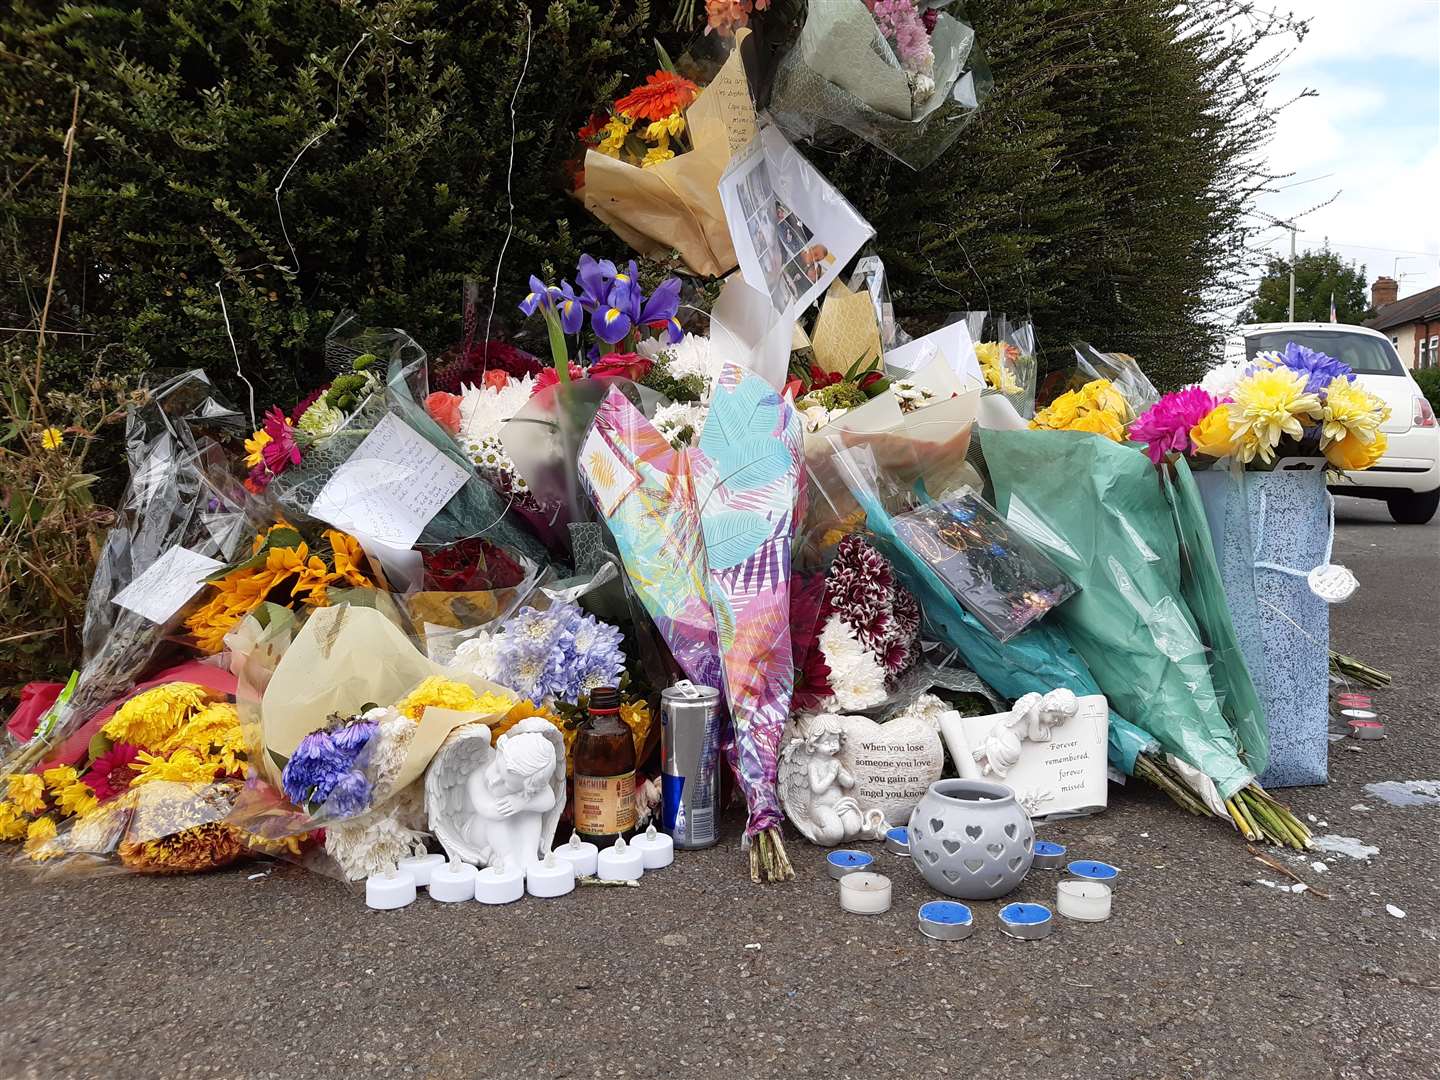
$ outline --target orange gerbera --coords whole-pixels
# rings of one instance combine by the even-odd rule
[[[677,74],[665,71],[657,71],[647,77],[644,85],[635,88],[616,102],[614,111],[632,118],[659,121],[677,112],[684,112],[698,95],[701,89],[695,83]]]

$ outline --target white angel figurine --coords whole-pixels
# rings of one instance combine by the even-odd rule
[[[832,846],[857,838],[877,839],[885,829],[884,814],[878,810],[863,811],[855,797],[848,793],[856,781],[839,757],[844,744],[844,730],[839,716],[819,713],[805,721],[803,736],[792,739],[781,754],[781,802],[789,818],[806,838],[819,846]]]
[[[538,859],[543,815],[557,804],[550,780],[555,768],[555,751],[549,740],[537,731],[502,735],[496,743],[496,754],[488,764],[472,771],[466,781],[466,793],[472,814],[465,823],[465,838],[478,848],[487,848],[492,852],[490,865],[524,872],[528,865]]]

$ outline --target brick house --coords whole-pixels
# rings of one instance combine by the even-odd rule
[[[1394,278],[1382,276],[1372,284],[1372,306],[1377,312],[1376,316],[1366,321],[1364,325],[1387,335],[1407,368],[1440,367],[1440,285],[1398,300],[1398,283]]]

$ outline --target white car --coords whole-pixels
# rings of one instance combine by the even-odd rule
[[[1388,441],[1385,456],[1367,471],[1343,473],[1346,482],[1330,487],[1334,494],[1385,500],[1392,518],[1400,524],[1427,524],[1440,506],[1440,429],[1433,409],[1403,365],[1388,338],[1375,330],[1347,324],[1298,322],[1245,325],[1238,328],[1227,342],[1226,361],[1247,361],[1261,351],[1282,351],[1291,342],[1322,352],[1350,366],[1362,386],[1389,404],[1392,416],[1382,426]]]

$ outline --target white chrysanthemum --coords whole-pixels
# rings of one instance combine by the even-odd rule
[[[336,862],[348,880],[359,880],[394,868],[400,859],[425,853],[424,832],[405,827],[401,819],[408,807],[407,792],[402,792],[374,812],[350,819],[331,823],[326,826],[325,850]]]
[[[386,799],[391,795],[417,729],[417,724],[393,707],[380,707],[364,714],[365,719],[378,723],[378,731],[368,767],[375,777],[374,784],[375,797],[377,801]]]
[[[498,681],[501,673],[501,655],[503,644],[500,634],[481,631],[473,637],[463,642],[455,649],[453,666],[477,678],[493,682]]]
[[[1241,362],[1229,362],[1208,371],[1200,382],[1199,386],[1217,398],[1230,398],[1238,382],[1243,375],[1248,365]]]
[[[483,443],[487,438],[497,437],[503,424],[517,414],[530,398],[534,387],[534,377],[512,377],[501,387],[464,385],[461,392],[460,412],[461,416],[459,435],[462,444]]]
[[[656,429],[677,449],[696,444],[709,409],[702,404],[681,402],[663,406],[656,410],[652,421]]]
[[[705,385],[701,398],[707,400],[723,366],[723,358],[715,348],[709,338],[687,333],[678,343],[671,345],[659,339],[639,342],[636,352],[655,361],[664,355],[666,370],[677,380],[693,375],[702,379]]]
[[[318,438],[324,438],[338,430],[345,420],[345,413],[339,409],[327,404],[322,396],[310,405],[299,419],[296,428]]]
[[[860,642],[848,625],[836,614],[828,619],[819,639],[819,645],[830,672],[830,683],[835,704],[843,711],[861,710],[882,703],[886,697],[884,669],[878,661]]]

